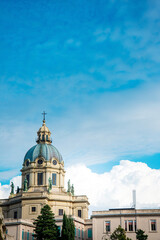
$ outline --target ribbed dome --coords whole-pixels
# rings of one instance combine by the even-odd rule
[[[60,162],[64,161],[63,160],[61,154],[59,152],[53,145],[44,143],[40,143],[36,145],[29,149],[24,158],[24,163],[26,159],[28,159],[32,162],[35,161],[36,158],[41,157],[45,158],[45,160],[49,161],[53,158],[55,158]]]

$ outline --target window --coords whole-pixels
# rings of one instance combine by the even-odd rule
[[[63,215],[63,209],[59,209],[59,214],[60,216]]]
[[[133,231],[133,222],[134,221],[130,220],[128,222],[129,231]]]
[[[28,159],[26,162],[26,166],[28,167],[30,163]]]
[[[39,158],[38,163],[40,166],[43,162],[43,160],[41,159],[40,160]]]
[[[125,231],[127,231],[127,221],[125,219]]]
[[[32,207],[32,212],[36,212],[36,207]]]
[[[82,239],[84,239],[84,230],[82,228]]]
[[[135,230],[134,228],[135,232],[137,230],[136,221],[135,219],[134,224],[134,226]]]
[[[34,240],[34,233],[32,233],[32,240]]]
[[[46,135],[46,140],[48,140],[48,135]]]
[[[43,173],[39,173],[37,174],[38,180],[37,178],[38,182],[38,185],[43,185]]]
[[[17,219],[17,211],[15,211],[14,214],[14,219]]]
[[[22,230],[22,240],[24,240],[24,230]]]
[[[27,233],[27,240],[29,240],[29,230]]]
[[[81,210],[78,210],[78,217],[82,218],[81,217]]]
[[[77,236],[77,232],[75,227],[75,238]]]
[[[53,173],[52,176],[52,185],[56,185],[56,174]]]
[[[42,135],[42,141],[44,141],[44,135]]]
[[[57,161],[55,160],[53,160],[53,165],[57,165]]]
[[[78,229],[78,236],[80,239],[80,229]]]
[[[27,187],[29,187],[30,183],[30,178],[29,174],[26,174],[27,183]]]
[[[156,220],[152,220],[150,221],[151,223],[151,231],[156,231]]]
[[[60,235],[61,237],[61,227],[59,225],[58,228]]]
[[[89,228],[88,231],[88,238],[92,238],[92,228]]]
[[[106,232],[110,232],[110,221],[106,221],[105,224]]]

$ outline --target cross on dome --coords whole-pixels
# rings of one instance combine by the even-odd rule
[[[45,122],[45,115],[47,115],[47,114],[44,110],[42,114],[43,116],[43,122]]]

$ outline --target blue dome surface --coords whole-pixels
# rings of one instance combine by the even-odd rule
[[[49,161],[53,158],[55,158],[60,162],[64,161],[63,160],[61,154],[59,152],[53,145],[44,143],[39,143],[28,150],[24,158],[24,163],[26,159],[28,159],[32,162],[34,162],[36,158],[41,157],[45,158],[45,160]]]

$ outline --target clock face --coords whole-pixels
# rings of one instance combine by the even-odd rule
[[[42,158],[41,160],[40,158],[38,161],[38,164],[42,164],[43,162]]]
[[[57,163],[57,161],[55,160],[53,160],[53,165],[56,165]]]

